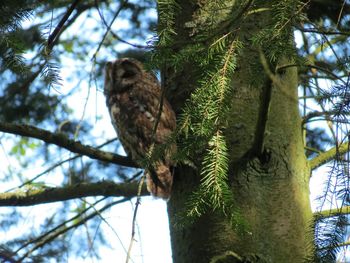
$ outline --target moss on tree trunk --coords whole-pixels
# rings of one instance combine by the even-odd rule
[[[198,173],[187,167],[177,167],[172,197],[168,204],[171,237],[174,263],[199,262],[238,262],[240,257],[260,258],[268,262],[301,262],[312,255],[313,236],[310,230],[312,219],[309,197],[309,170],[304,153],[301,123],[298,107],[297,86],[297,73],[295,68],[290,67],[269,78],[265,68],[261,64],[261,58],[257,47],[252,46],[251,37],[269,21],[269,12],[261,12],[246,19],[240,26],[238,38],[243,42],[244,47],[239,57],[236,73],[232,77],[233,92],[231,110],[226,131],[226,137],[230,155],[229,179],[237,210],[244,222],[244,229],[234,227],[221,213],[209,212],[191,224],[179,226],[179,214],[184,208],[189,196],[199,183]],[[198,14],[199,5],[189,5],[188,1],[179,1],[179,5],[187,9],[176,17],[177,41],[190,40],[184,23],[193,19],[193,14]],[[185,70],[172,75],[172,89],[192,89],[196,84],[190,80],[194,74],[189,65],[184,65]],[[290,58],[286,57],[276,62],[275,67],[288,63]],[[181,111],[181,103],[175,103],[177,112]],[[182,102],[185,93],[180,93]],[[285,46],[291,45],[290,40]],[[175,94],[174,101],[178,99]]]

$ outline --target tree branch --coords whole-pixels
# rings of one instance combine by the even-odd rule
[[[346,215],[350,214],[350,206],[344,206],[344,207],[327,210],[325,210],[317,212],[314,213],[314,216],[318,218],[324,218],[336,216],[342,215]]]
[[[339,110],[335,111],[335,110],[333,111],[316,111],[310,112],[304,116],[303,115],[302,121],[302,125],[303,125],[311,120],[310,119],[318,117],[323,117],[327,120],[328,120],[340,122],[345,123],[343,122],[341,121],[333,120],[331,117],[335,115],[339,114]],[[345,122],[346,123],[348,123],[349,122]]]
[[[113,206],[124,202],[129,199],[125,198],[124,199],[115,201],[106,205],[100,209],[96,210],[92,213],[83,215],[93,206],[89,207],[79,214],[71,219],[64,222],[58,226],[41,235],[33,240],[26,242],[26,244],[16,251],[16,253],[20,250],[29,245],[33,243],[35,245],[24,254],[17,262],[22,262],[31,254],[38,249],[51,242],[56,238],[61,235],[71,230],[76,229],[80,226],[84,224],[89,220],[96,216],[100,215],[106,210]],[[71,224],[66,224],[69,222],[74,222]],[[98,200],[95,204],[99,202]]]
[[[340,81],[345,84],[346,84],[346,81],[343,80],[343,78],[335,74],[330,70],[324,67],[319,66],[314,64],[300,64],[302,65],[296,64],[289,64],[285,65],[282,65],[276,68],[277,73],[278,72],[284,69],[286,69],[292,67],[298,67],[312,68],[323,72],[330,76],[331,79],[339,80]],[[316,76],[311,76],[314,77]]]
[[[115,183],[111,181],[103,181],[95,183],[83,183],[61,187],[50,187],[30,189],[26,191],[18,191],[7,193],[0,193],[0,206],[29,206],[47,203],[70,200],[70,199],[81,198],[91,196],[111,196],[131,198],[137,196],[138,190],[138,182],[128,183]],[[149,195],[145,187],[143,187],[140,194],[141,196]]]
[[[323,29],[313,28],[309,28],[295,27],[299,30],[303,32],[310,33],[322,34],[329,35],[342,35],[349,36],[350,34],[350,32],[346,31],[333,31],[325,28]]]
[[[131,160],[131,158],[115,154],[110,152],[102,151],[90,146],[84,145],[78,141],[71,140],[68,137],[61,133],[53,133],[43,129],[37,128],[38,127],[22,124],[14,124],[10,123],[0,122],[0,131],[17,135],[34,138],[38,139],[50,144],[54,144],[58,146],[66,149],[72,152],[87,156],[94,159],[129,167],[139,167],[136,163]]]
[[[316,157],[308,161],[310,169],[312,170],[317,168],[329,161],[333,159],[338,155],[344,154],[349,151],[349,142],[345,142],[347,143],[344,143],[339,146],[334,147],[327,151],[320,154]]]
[[[47,47],[48,45],[49,50],[51,50],[56,40],[56,39],[64,24],[67,20],[76,7],[80,0],[75,0],[72,4],[68,9],[64,16],[63,16],[61,20],[52,33],[49,37]]]

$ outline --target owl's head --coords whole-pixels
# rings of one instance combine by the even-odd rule
[[[121,58],[123,59],[118,59],[114,61],[107,62],[105,68],[105,83],[104,92],[106,95],[112,92],[121,92],[133,86],[132,85],[136,82],[141,79],[143,72],[143,68],[141,62],[131,58]]]

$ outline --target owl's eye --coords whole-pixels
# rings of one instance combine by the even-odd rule
[[[122,78],[130,78],[135,76],[136,74],[136,72],[130,71],[126,71],[122,76]]]

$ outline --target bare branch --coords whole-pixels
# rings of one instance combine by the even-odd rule
[[[319,218],[324,218],[336,216],[342,215],[346,215],[350,214],[350,206],[345,206],[343,207],[334,209],[319,211],[320,212],[315,212],[314,215],[315,216]]]
[[[135,240],[135,236],[136,218],[139,205],[140,207],[141,201],[141,194],[143,186],[144,181],[145,179],[145,175],[143,175],[139,183],[138,189],[137,198],[133,215],[132,225],[132,229],[131,238],[129,246],[127,253],[126,263],[128,263],[130,259],[131,251],[133,244]]]
[[[27,243],[26,245],[33,243],[36,245],[30,249],[20,258],[18,262],[22,262],[31,254],[36,250],[53,241],[59,236],[66,233],[71,230],[75,229],[84,224],[89,220],[96,216],[100,215],[102,213],[113,206],[124,202],[129,199],[125,198],[124,199],[115,201],[111,203],[106,205],[100,209],[96,211],[85,216],[81,216],[83,212],[72,218],[63,223],[73,221],[72,225],[61,224],[57,227],[56,227],[40,236],[31,242]],[[84,211],[86,212],[89,208]]]
[[[32,244],[36,244],[40,242],[41,240],[45,239],[55,233],[56,233],[62,229],[67,229],[67,225],[70,225],[81,218],[84,214],[85,216],[89,210],[94,209],[94,205],[95,206],[105,200],[106,200],[106,197],[103,197],[87,207],[81,211],[80,211],[74,216],[66,220],[65,220],[56,226],[52,228],[40,235],[36,237],[30,239],[23,243],[20,247],[16,249],[13,254],[18,254],[18,252],[31,245]],[[117,201],[121,202],[129,200],[128,198],[124,198],[122,199]]]
[[[326,121],[327,120],[334,121],[334,116],[332,119],[332,115],[337,115],[339,114],[339,110],[335,111],[316,111],[310,112],[303,117],[302,122],[303,125],[308,122],[310,122],[311,119],[319,117],[324,117]],[[347,123],[349,122],[339,121],[337,120],[338,123]]]
[[[83,183],[61,187],[47,187],[31,189],[26,191],[18,191],[0,194],[0,206],[29,206],[47,203],[70,200],[70,199],[81,198],[91,196],[110,196],[131,198],[137,196],[138,192],[138,183],[134,182],[130,183],[117,183],[110,181],[103,181],[95,183]],[[141,196],[149,195],[145,187],[143,187],[140,194]]]
[[[303,32],[310,33],[322,34],[327,35],[342,35],[349,36],[350,34],[350,32],[344,31],[335,31],[329,30],[325,28],[309,28],[295,27],[299,30]]]
[[[92,60],[94,60],[96,56],[96,55],[101,47],[104,40],[108,33],[111,33],[112,36],[119,41],[126,44],[136,48],[145,49],[149,49],[153,47],[151,46],[147,46],[130,43],[129,42],[124,40],[111,30],[111,27],[115,19],[118,15],[122,8],[126,5],[127,1],[125,1],[122,3],[120,3],[120,6],[118,10],[115,15],[110,24],[108,24],[103,15],[99,7],[98,8],[97,0],[95,0],[95,5],[101,20],[107,29],[107,30],[101,41],[97,50],[96,50]]]
[[[345,154],[345,153],[349,151],[349,142],[346,142],[338,146],[334,147],[327,151],[322,153],[316,157],[308,161],[309,165],[309,166],[311,170],[315,169],[319,167],[329,161],[335,159],[337,155]]]
[[[50,144],[54,144],[58,146],[66,149],[72,152],[87,156],[94,159],[129,167],[140,167],[130,159],[131,158],[115,154],[110,152],[102,151],[90,146],[84,145],[78,141],[71,140],[68,137],[61,133],[53,133],[43,129],[37,128],[38,127],[22,124],[14,124],[10,123],[0,122],[0,131],[17,135],[34,138],[38,139]]]
[[[93,55],[92,59],[90,60],[95,61],[96,59],[96,57],[98,53],[102,46],[102,45],[108,34],[109,33],[111,32],[111,28],[115,20],[116,20],[120,13],[128,2],[127,0],[122,0],[124,1],[121,1],[118,9],[115,13],[115,14],[112,20],[109,25],[107,24],[98,7],[97,3],[96,2],[96,7],[99,15],[103,22],[106,26],[107,28],[96,50]]]
[[[62,28],[64,24],[67,20],[76,7],[78,3],[81,0],[75,0],[69,8],[53,32],[49,37],[47,47],[48,45],[49,50],[51,50],[55,42],[58,35],[62,29]]]
[[[330,76],[330,79],[338,80],[342,82],[343,84],[347,84],[346,83],[343,79],[343,78],[335,74],[330,70],[324,67],[319,66],[312,64],[305,64],[301,65],[295,64],[289,64],[285,65],[279,66],[276,68],[276,72],[278,72],[284,69],[292,67],[302,67],[311,68],[324,72],[325,74]],[[311,76],[314,77],[316,76]]]

